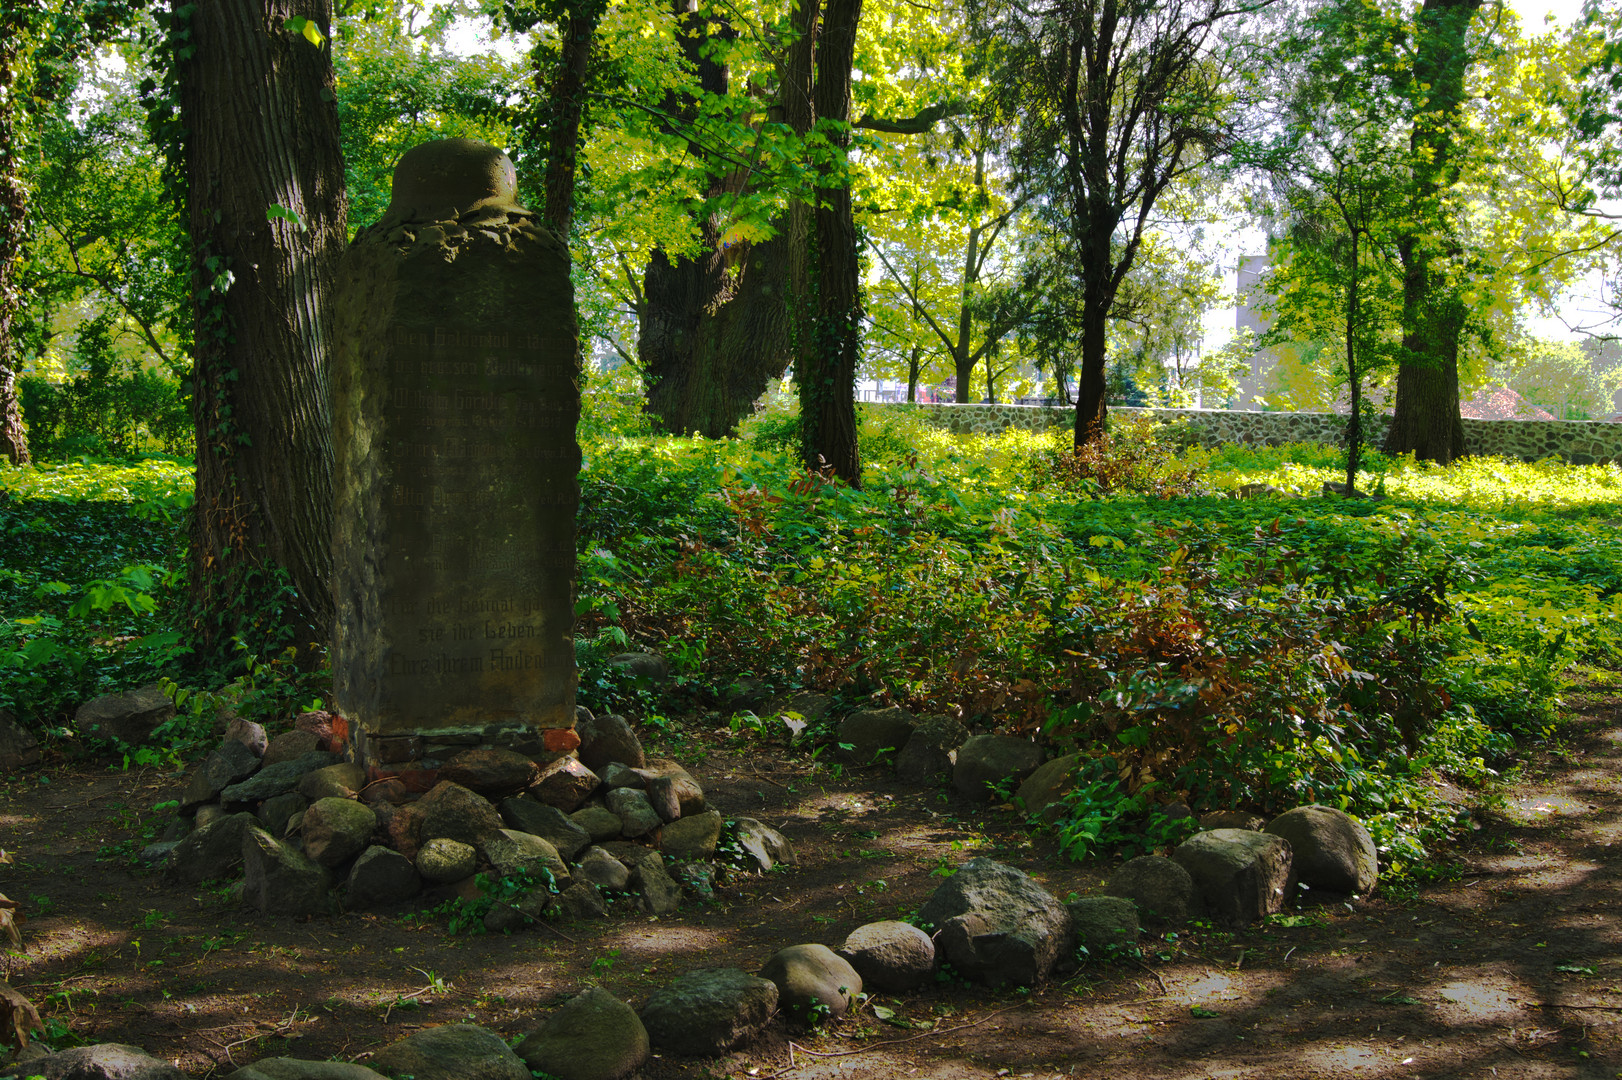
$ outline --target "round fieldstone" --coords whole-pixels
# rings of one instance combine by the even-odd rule
[[[699,1057],[715,1057],[750,1039],[764,1029],[776,1009],[780,992],[775,983],[732,968],[694,970],[653,992],[639,1014],[654,1048],[671,1053]]]
[[[645,753],[635,732],[624,718],[616,714],[605,714],[600,716],[577,720],[576,731],[581,740],[578,752],[583,763],[595,772],[614,762],[632,768],[642,768],[646,763]]]
[[[454,1024],[426,1029],[377,1052],[368,1064],[378,1072],[395,1077],[409,1076],[416,1080],[532,1080],[530,1070],[499,1036],[485,1028],[468,1024]]]
[[[1135,943],[1141,929],[1137,909],[1131,900],[1115,896],[1096,896],[1077,899],[1067,904],[1076,934],[1078,945],[1085,949],[1090,958],[1099,959],[1118,954]]]
[[[476,747],[457,754],[444,763],[439,772],[440,779],[459,784],[481,795],[490,796],[506,795],[524,790],[536,779],[539,771],[534,761],[528,757],[515,751],[497,747]]]
[[[353,799],[366,784],[365,770],[359,765],[347,761],[314,770],[303,777],[299,782],[297,792],[312,802],[325,798]]]
[[[1011,736],[987,734],[971,737],[958,749],[953,774],[953,786],[963,795],[981,801],[988,801],[996,797],[998,786],[1019,784],[1042,764],[1044,752],[1040,746],[1028,739]]]
[[[839,724],[836,751],[841,760],[860,765],[871,764],[882,756],[891,763],[910,739],[917,724],[917,717],[905,708],[897,706],[883,709],[863,709],[849,715]]]
[[[760,976],[778,986],[780,1005],[790,1018],[801,1023],[817,1024],[826,1019],[841,1019],[864,990],[861,977],[850,963],[820,943],[788,946],[774,954],[761,969]]]
[[[571,757],[562,757],[541,768],[538,777],[529,791],[531,797],[542,803],[554,806],[566,813],[574,811],[584,803],[600,785],[600,778],[582,762]]]
[[[1265,831],[1287,841],[1292,855],[1292,865],[1296,880],[1313,890],[1340,895],[1366,895],[1374,889],[1378,880],[1378,851],[1370,835],[1360,820],[1338,809],[1317,804],[1288,810],[1268,824]]]
[[[319,864],[330,868],[340,866],[366,848],[377,825],[377,816],[371,808],[357,801],[341,798],[324,798],[313,803],[305,812],[301,828],[305,854]]]
[[[500,815],[510,828],[542,837],[551,843],[564,860],[572,860],[591,843],[592,836],[557,808],[539,803],[527,797],[510,797],[500,804]]]
[[[645,1064],[650,1052],[649,1034],[634,1010],[601,988],[591,986],[556,1010],[517,1044],[515,1051],[533,1073],[550,1075],[558,1080],[625,1080]]]
[[[1243,925],[1282,910],[1293,886],[1291,847],[1287,840],[1274,834],[1225,829],[1197,834],[1174,850],[1173,858],[1189,872],[1202,905],[1219,921],[1230,926]]]
[[[867,924],[852,932],[836,952],[860,974],[865,987],[888,992],[903,992],[916,988],[931,977],[935,968],[935,948],[931,937],[916,927],[904,922],[889,920]]]
[[[346,905],[352,910],[360,910],[399,903],[416,896],[421,887],[421,879],[411,862],[399,853],[378,844],[366,849],[356,861],[350,872],[346,889]]]
[[[1185,868],[1174,860],[1162,856],[1146,855],[1129,860],[1111,875],[1103,890],[1106,895],[1124,898],[1132,902],[1145,922],[1152,926],[1175,927],[1184,925],[1199,909],[1193,878]]]
[[[629,887],[630,870],[611,854],[600,847],[592,846],[581,859],[575,870],[577,876],[596,885],[600,888],[612,891],[624,891]]]
[[[645,791],[632,788],[622,788],[609,791],[604,799],[608,809],[619,818],[623,835],[630,837],[642,836],[662,826],[663,820],[650,804]]]
[[[418,873],[425,881],[436,884],[454,882],[468,877],[473,874],[477,866],[477,851],[471,845],[441,837],[427,841],[418,851],[415,866]]]
[[[593,805],[582,808],[569,816],[571,821],[586,832],[592,843],[600,843],[617,839],[622,835],[622,824],[618,816],[604,807]]]
[[[664,826],[660,838],[661,852],[674,859],[689,860],[706,860],[714,855],[724,821],[721,814],[715,811],[708,811],[702,814],[676,820]]]

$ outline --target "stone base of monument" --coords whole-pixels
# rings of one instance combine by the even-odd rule
[[[165,867],[169,879],[187,884],[244,874],[243,902],[272,915],[393,907],[422,899],[459,898],[486,906],[486,928],[515,931],[543,918],[600,916],[615,896],[630,897],[642,912],[661,915],[677,910],[684,895],[706,900],[714,889],[723,817],[708,807],[701,786],[678,762],[647,758],[632,727],[618,715],[595,716],[581,708],[570,749],[541,749],[538,756],[499,746],[435,747],[455,751],[442,758],[422,757],[395,768],[357,763],[344,719],[320,711],[300,715],[292,730],[268,740],[259,725],[238,722],[193,773],[171,832],[142,856]],[[757,870],[795,861],[787,839],[756,820],[738,820],[737,845]]]

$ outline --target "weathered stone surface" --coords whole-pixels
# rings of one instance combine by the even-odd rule
[[[604,807],[592,805],[583,808],[570,815],[570,820],[585,831],[593,843],[600,843],[617,839],[622,834],[622,827],[619,817]]]
[[[374,1069],[392,1077],[410,1076],[415,1080],[532,1080],[529,1069],[498,1034],[476,1025],[456,1024],[431,1028],[411,1035],[376,1053],[370,1063]]]
[[[1199,815],[1198,821],[1201,831],[1215,831],[1221,829],[1241,829],[1249,831],[1262,831],[1267,823],[1267,819],[1261,815],[1245,811],[1233,810],[1222,810]]]
[[[132,746],[140,746],[159,725],[176,716],[176,707],[157,685],[149,685],[127,693],[103,695],[81,705],[75,714],[75,729],[80,736]]]
[[[264,757],[264,765],[269,766],[295,760],[307,754],[326,751],[326,741],[315,733],[295,729],[275,736],[269,741]]]
[[[527,797],[515,796],[504,799],[498,808],[502,819],[512,829],[533,834],[547,840],[556,848],[559,855],[567,861],[573,860],[591,841],[591,835],[557,808],[539,803]]]
[[[312,802],[327,798],[353,799],[366,785],[366,774],[362,766],[349,762],[342,762],[309,772],[299,782],[298,791]]]
[[[411,807],[415,836],[419,845],[436,838],[452,839],[482,849],[484,844],[501,833],[503,821],[493,805],[481,796],[457,784],[442,780]]]
[[[1151,927],[1180,927],[1200,910],[1194,882],[1188,871],[1176,861],[1162,856],[1146,855],[1129,860],[1113,873],[1102,890],[1105,894],[1130,900],[1136,907],[1142,920]]]
[[[952,775],[958,749],[969,737],[968,727],[954,716],[932,715],[920,719],[910,738],[894,760],[897,777],[907,783],[928,786],[942,783]]]
[[[1043,760],[1044,752],[1041,747],[1027,739],[1011,736],[987,734],[970,737],[958,750],[953,772],[953,786],[961,795],[987,802],[997,796],[996,787],[1014,787],[1036,770]]]
[[[768,871],[778,864],[797,866],[797,859],[790,841],[777,830],[753,818],[742,817],[736,819],[736,833],[739,844],[752,858],[759,870]]]
[[[494,838],[487,841],[485,852],[496,872],[501,875],[528,873],[537,880],[544,882],[546,873],[551,874],[556,886],[561,889],[570,882],[570,872],[554,846],[542,837],[517,830],[501,830],[500,839]]]
[[[178,843],[171,855],[166,874],[169,879],[179,884],[192,885],[229,876],[242,865],[243,840],[248,830],[258,826],[253,814],[241,813],[225,816],[198,828]]]
[[[1314,891],[1343,895],[1368,895],[1378,882],[1378,851],[1368,831],[1358,819],[1338,809],[1319,805],[1309,805],[1287,811],[1268,824],[1265,832],[1282,837],[1290,845],[1293,872],[1297,881]]]
[[[244,781],[229,786],[221,792],[221,801],[227,803],[255,803],[295,790],[304,776],[317,769],[337,763],[337,755],[321,751],[313,751],[292,760],[263,765],[259,771]]]
[[[631,768],[642,768],[646,763],[645,752],[636,733],[622,716],[615,713],[592,717],[583,723],[577,721],[576,731],[581,741],[578,753],[582,762],[595,772],[599,772],[611,763],[618,763]]]
[[[857,971],[867,989],[898,993],[914,989],[929,979],[935,970],[935,946],[930,936],[911,924],[892,920],[867,924],[852,932],[836,952]]]
[[[623,673],[640,680],[646,680],[655,684],[663,683],[670,678],[669,666],[665,658],[656,654],[644,652],[625,652],[611,657],[607,661],[608,665]]]
[[[1101,959],[1114,955],[1135,944],[1140,930],[1139,916],[1134,902],[1122,897],[1105,895],[1079,898],[1067,904],[1078,945],[1086,950],[1090,958]]]
[[[601,847],[633,872],[645,865],[652,864],[661,870],[665,869],[661,853],[650,847],[628,841],[605,841]]]
[[[697,781],[679,764],[666,758],[648,761],[647,766],[639,771],[646,781],[650,782],[666,776],[673,782],[680,805],[682,817],[704,812],[707,808],[703,791]]]
[[[315,801],[306,811],[301,828],[305,853],[314,861],[329,868],[336,868],[357,855],[367,847],[377,823],[377,816],[370,807],[357,801],[340,798],[326,798]]]
[[[708,811],[703,814],[682,818],[664,826],[660,839],[660,849],[669,858],[685,860],[702,860],[711,858],[714,854],[723,824],[723,817],[717,811]]]
[[[528,930],[538,923],[555,916],[555,905],[556,897],[548,888],[536,887],[517,898],[495,902],[487,913],[484,920],[484,926],[487,931],[495,933],[509,933]]]
[[[622,834],[629,837],[639,837],[661,827],[663,821],[650,804],[645,791],[632,788],[623,788],[609,791],[605,798],[608,810],[620,818]]]
[[[32,767],[40,763],[41,755],[38,741],[33,734],[21,726],[16,717],[10,710],[0,709],[0,774],[13,772]]]
[[[302,814],[309,806],[309,800],[297,792],[288,792],[266,800],[260,806],[255,816],[267,832],[276,837],[286,837],[289,824],[294,815]]]
[[[440,779],[459,784],[488,798],[524,791],[537,779],[539,770],[534,761],[522,754],[502,748],[485,746],[473,748],[457,754],[440,767]]]
[[[674,865],[667,870],[670,876],[681,885],[686,895],[704,904],[715,899],[715,867],[708,863],[682,862]]]
[[[365,1066],[352,1063],[325,1061],[307,1061],[288,1058],[271,1058],[258,1061],[228,1074],[224,1080],[388,1080],[383,1075]]]
[[[613,789],[625,787],[645,787],[646,780],[631,767],[617,762],[610,762],[600,773],[604,789]]]
[[[777,1007],[778,991],[776,984],[731,967],[693,971],[654,991],[639,1013],[654,1049],[689,1056],[717,1056],[755,1037],[767,1024]]]
[[[625,891],[629,888],[630,872],[626,866],[603,848],[594,846],[587,850],[575,870],[576,875],[602,889],[613,891]]]
[[[1073,789],[1077,770],[1081,760],[1081,754],[1069,754],[1045,762],[1027,777],[1016,792],[1015,804],[1028,814],[1033,815],[1048,823],[1058,820],[1064,813],[1063,797]]]
[[[675,780],[670,777],[662,776],[646,782],[644,789],[648,802],[663,822],[667,823],[675,821],[681,817],[681,808]]]
[[[556,897],[554,908],[560,918],[571,919],[582,919],[603,917],[607,911],[607,905],[598,886],[588,881],[577,879]]]
[[[332,751],[342,750],[341,744],[342,740],[338,734],[338,723],[333,714],[325,710],[311,710],[297,715],[294,719],[293,728],[314,734],[321,742],[321,748]]]
[[[201,804],[216,800],[225,788],[247,778],[260,768],[260,760],[246,744],[233,739],[227,739],[217,748],[209,753],[191,776],[181,799],[181,809],[185,811]]]
[[[542,768],[536,781],[529,791],[530,797],[542,803],[554,806],[566,813],[576,810],[600,785],[600,779],[580,761],[569,757],[563,757]]]
[[[895,706],[890,708],[858,710],[846,717],[839,725],[837,751],[841,760],[860,765],[872,764],[884,754],[884,760],[892,762],[910,739],[917,725],[917,717],[903,707]]]
[[[106,1043],[67,1049],[30,1061],[20,1075],[30,1080],[37,1077],[43,1080],[189,1080],[186,1073],[170,1064],[150,1056],[137,1047],[122,1044]]]
[[[351,910],[363,910],[400,903],[410,899],[420,892],[421,880],[411,861],[399,853],[380,845],[369,846],[356,860],[348,877],[345,898],[346,906]]]
[[[243,838],[244,879],[243,903],[265,914],[286,915],[308,915],[330,911],[329,885],[330,877],[326,869],[263,830],[253,826],[246,831]]]
[[[194,829],[201,829],[227,816],[225,809],[218,803],[205,804],[197,808],[193,819]]]
[[[1074,939],[1069,913],[1062,904],[1025,873],[983,857],[968,861],[934,893],[919,912],[920,922],[936,927],[936,951],[961,974],[989,985],[1036,985],[1045,981],[1058,961],[1070,953]]]
[[[331,328],[334,466],[334,691],[338,709],[354,727],[367,764],[396,738],[474,736],[493,746],[574,724],[576,675],[572,641],[579,398],[578,341],[567,249],[516,202],[513,166],[499,149],[470,140],[448,138],[415,146],[397,164],[390,206],[380,222],[359,231],[338,266]],[[460,222],[471,214],[486,224],[471,228]]]
[[[631,886],[638,894],[638,907],[648,914],[657,916],[671,914],[679,910],[682,892],[681,887],[663,868],[662,862],[646,861],[632,869]]]
[[[144,863],[150,866],[167,866],[174,850],[178,845],[178,841],[161,841],[143,846],[137,857]]]
[[[1242,925],[1282,910],[1293,885],[1290,844],[1284,839],[1271,834],[1227,829],[1197,834],[1174,850],[1173,858],[1189,872],[1204,908],[1218,921],[1231,926]]]
[[[864,989],[861,977],[850,963],[820,943],[788,946],[774,954],[761,969],[760,976],[774,983],[779,989],[779,1006],[792,1020],[802,1024],[817,1023],[820,1011],[826,1010],[826,1016],[833,1019],[842,1018]]]
[[[473,874],[477,866],[477,850],[471,845],[446,838],[435,838],[423,844],[416,854],[415,867],[419,875],[426,881],[433,884],[442,884],[464,879]]]
[[[245,746],[257,757],[262,758],[268,748],[268,736],[265,729],[261,724],[238,717],[234,717],[229,720],[223,738],[240,742]]]
[[[630,1007],[599,987],[590,987],[557,1009],[521,1040],[514,1050],[531,1070],[563,1080],[622,1080],[634,1074],[648,1058],[650,1047],[649,1036],[640,1018]]]

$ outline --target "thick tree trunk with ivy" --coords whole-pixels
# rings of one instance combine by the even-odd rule
[[[21,180],[17,107],[22,45],[26,39],[20,29],[20,9],[12,9],[0,18],[0,458],[14,465],[29,463],[30,455],[16,388],[16,374],[21,362],[14,336],[14,321],[22,306],[20,278],[27,224],[26,190]]]
[[[558,27],[561,35],[559,62],[550,86],[545,85],[546,76],[538,71],[535,76],[536,88],[552,102],[552,114],[548,138],[549,147],[544,185],[546,223],[567,243],[571,228],[581,126],[584,117],[590,57],[603,5],[601,0],[583,0],[567,7]]]
[[[1458,389],[1458,357],[1466,320],[1460,285],[1444,268],[1459,253],[1452,218],[1443,198],[1460,173],[1454,153],[1471,58],[1467,48],[1468,29],[1483,0],[1426,0],[1417,16],[1414,80],[1425,90],[1416,108],[1410,140],[1414,174],[1414,220],[1423,223],[1424,232],[1405,239],[1399,247],[1404,268],[1403,355],[1399,364],[1393,414],[1384,444],[1386,453],[1409,453],[1445,466],[1465,452]]]
[[[175,0],[175,26],[189,28],[190,58],[178,62],[180,121],[187,132],[184,173],[194,257],[195,359],[193,403],[197,448],[196,506],[191,541],[191,587],[205,649],[219,649],[235,634],[262,642],[278,622],[295,630],[298,645],[326,642],[331,624],[332,454],[326,327],[337,262],[346,244],[343,176],[329,44],[314,45],[290,20],[308,20],[327,36],[332,12],[325,0],[183,0]],[[273,588],[284,572],[292,594]]]
[[[774,379],[781,378],[789,358],[788,298],[784,294],[793,254],[786,234],[758,243],[725,240],[715,219],[699,222],[700,250],[692,256],[673,256],[657,248],[650,257],[644,281],[645,306],[639,330],[638,358],[648,385],[646,409],[664,431],[718,438],[731,434]],[[731,75],[712,55],[712,40],[732,38],[733,31],[710,14],[690,10],[685,0],[676,0],[675,9],[683,51],[698,75],[703,93],[725,95]],[[710,187],[711,198],[739,190],[743,177],[723,175]],[[670,113],[690,122],[696,114],[693,101],[669,101]],[[694,144],[692,153],[702,156],[704,148]]]
[[[828,469],[854,487],[860,487],[861,473],[853,387],[859,355],[861,310],[858,241],[848,177],[826,174],[818,189],[813,222],[810,282],[814,297],[812,333],[798,373],[803,461],[812,470]],[[849,143],[852,70],[862,0],[827,0],[816,48],[813,105],[818,125],[823,126],[835,160],[842,165]]]

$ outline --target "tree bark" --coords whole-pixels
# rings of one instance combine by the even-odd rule
[[[560,20],[561,42],[559,64],[550,92],[553,107],[546,174],[544,182],[545,201],[544,216],[546,222],[567,244],[572,220],[581,124],[584,113],[588,65],[601,9],[596,0],[585,0],[568,7],[566,17]],[[543,74],[536,72],[537,89],[545,93],[547,88],[541,85]]]
[[[230,637],[279,618],[291,625],[299,645],[327,640],[331,626],[332,452],[326,329],[337,261],[346,245],[345,198],[329,45],[316,46],[285,23],[302,16],[330,35],[329,0],[201,0],[190,15],[192,58],[180,62],[181,118],[188,134],[185,167],[193,261],[196,338],[193,407],[197,441],[196,498],[191,540],[191,589],[204,650],[219,649]],[[257,607],[282,571],[295,590],[288,611],[280,614]],[[177,20],[190,1],[173,0]]]
[[[696,256],[672,258],[660,249],[651,254],[644,281],[645,306],[639,329],[638,358],[648,384],[646,407],[663,431],[717,438],[731,434],[773,380],[783,376],[791,351],[788,285],[792,277],[794,257],[791,222],[775,238],[756,244],[731,244],[724,250],[715,220],[701,222],[702,249]],[[697,72],[704,93],[726,94],[730,75],[706,51],[711,19],[689,10],[685,0],[675,0],[682,49]],[[737,189],[742,179],[723,176],[710,188],[712,198]],[[693,102],[668,102],[671,113],[690,119],[694,114]]]
[[[24,305],[20,280],[27,229],[27,198],[20,172],[18,121],[21,50],[25,39],[21,25],[23,14],[19,7],[0,17],[0,456],[13,465],[28,464],[31,459],[14,380],[21,361],[14,335],[14,321]]]

